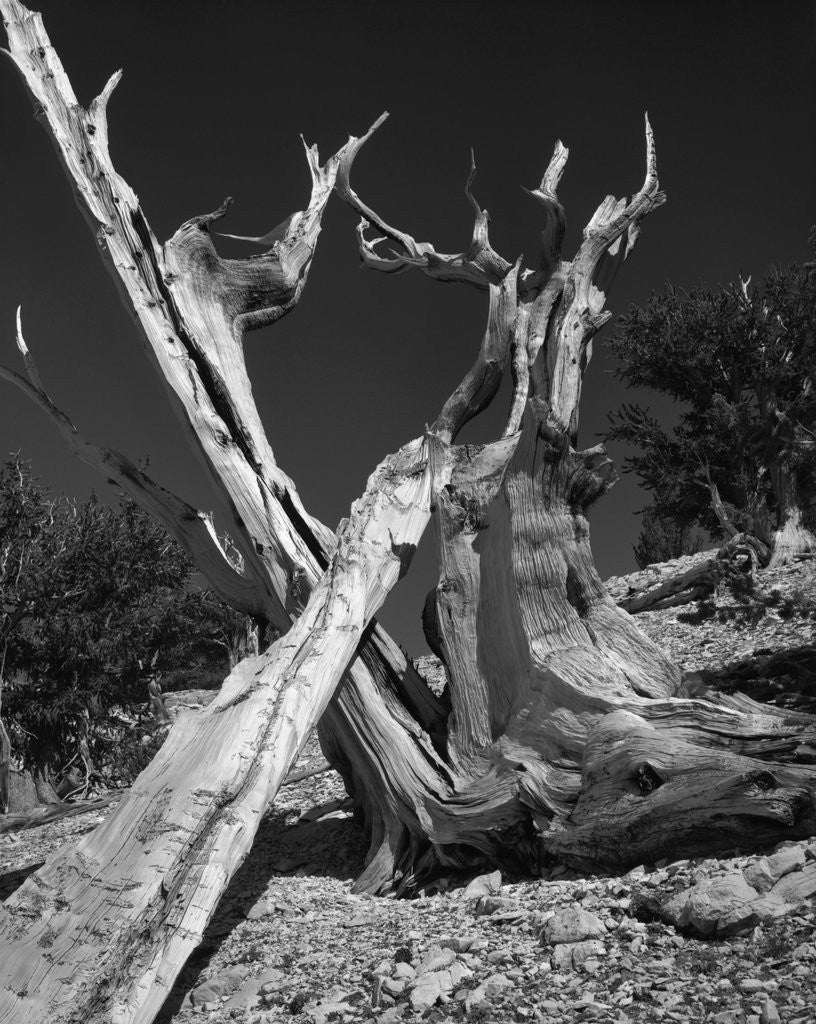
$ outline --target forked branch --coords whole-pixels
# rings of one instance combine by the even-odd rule
[[[613,314],[604,308],[608,291],[620,267],[634,247],[641,223],[646,216],[665,202],[665,194],[659,189],[654,138],[647,114],[645,118],[646,152],[646,172],[643,185],[629,202],[609,195],[603,200],[584,229],[582,243],[575,258],[566,270],[561,296],[554,314],[553,329],[558,342],[547,346],[545,362],[540,371],[540,385],[548,393],[553,420],[561,424],[573,439],[577,436],[578,411],[583,373],[591,357],[591,340]]]

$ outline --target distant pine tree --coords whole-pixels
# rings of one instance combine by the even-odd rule
[[[678,422],[671,431],[639,405],[626,405],[610,417],[612,426],[606,438],[626,442],[637,451],[624,462],[624,470],[635,472],[654,497],[636,553],[639,561],[664,551],[681,552],[694,526],[720,538],[747,531],[771,546],[773,564],[781,564],[804,552],[816,550],[816,496],[816,276],[811,265],[805,264],[772,269],[752,291],[747,281],[716,290],[701,286],[686,292],[670,285],[641,308],[633,307],[620,320],[611,345],[621,364],[616,374],[633,387],[645,387],[671,397],[682,406]]]

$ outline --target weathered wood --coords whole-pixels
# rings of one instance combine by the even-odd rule
[[[769,564],[772,569],[789,563],[801,557],[816,556],[816,535],[805,525],[800,505],[791,500],[784,509],[782,521],[772,540],[772,556]]]
[[[257,826],[337,685],[372,616],[407,567],[430,515],[431,482],[436,471],[443,485],[447,466],[443,446],[431,436],[411,443],[381,464],[341,530],[332,562],[293,628],[263,655],[243,661],[233,671],[216,700],[198,714],[179,716],[160,752],[110,817],[73,850],[56,854],[6,902],[0,933],[6,951],[0,969],[0,1023],[58,1020],[73,1024],[150,1022],[190,952],[196,946],[223,891],[251,845]]]
[[[455,770],[450,797],[431,787],[423,806],[433,806],[432,827],[412,828],[415,869],[433,862],[460,867],[478,851],[495,860],[510,857],[507,846],[515,839],[515,853],[531,867],[542,851],[585,863],[594,828],[612,830],[593,865],[618,862],[622,849],[614,815],[573,812],[589,738],[619,714],[655,723],[673,722],[676,739],[696,746],[701,765],[711,763],[704,751],[715,746],[723,764],[741,756],[755,773],[758,759],[801,757],[801,739],[812,732],[814,720],[804,715],[788,722],[780,712],[762,712],[748,699],[691,703],[681,697],[680,673],[606,594],[592,563],[586,509],[615,479],[603,449],[575,450],[582,376],[591,355],[592,337],[610,316],[603,308],[608,288],[634,244],[643,218],[665,200],[658,186],[653,136],[647,121],[647,171],[644,185],[631,201],[605,198],[588,224],[576,258],[569,264],[561,256],[564,216],[556,192],[568,152],[559,142],[535,196],[547,215],[538,270],[515,268],[517,308],[510,345],[515,394],[502,443],[457,451],[450,485],[438,495],[435,518],[440,574],[434,609],[427,604],[423,619],[446,668],[451,709],[447,733],[448,760]],[[434,279],[475,284],[490,291],[514,271],[489,245],[478,207],[474,243],[466,253],[449,256],[386,223],[350,188],[349,173],[356,151],[352,146],[343,157],[336,190],[363,218],[358,233],[362,258],[370,267],[388,272],[415,266]],[[724,559],[708,558],[679,580],[665,581],[648,595],[629,595],[629,607],[655,607],[704,595],[723,577]],[[717,819],[717,845],[732,845],[744,837],[752,803],[746,798],[741,813]],[[760,801],[754,810],[768,819],[762,835],[780,837],[809,825],[810,819],[766,812]],[[364,232],[371,224],[393,245],[391,257],[382,258]],[[694,821],[676,828],[673,855],[694,841]],[[371,754],[345,735],[346,756],[357,765]],[[526,817],[538,832],[537,846],[520,838],[519,825]],[[560,838],[579,834],[570,815],[586,825],[581,842]],[[796,777],[806,786],[814,783],[810,768],[800,768]],[[762,555],[749,544],[749,571]],[[637,848],[643,860],[648,841]],[[388,850],[383,858],[401,864]],[[671,812],[683,815],[682,801]]]
[[[0,812],[4,815],[9,811],[10,784],[11,746],[9,737],[1,716],[0,719]],[[0,676],[0,687],[3,680]]]
[[[213,246],[210,229],[228,207],[186,222],[163,248],[155,240],[134,193],[113,167],[107,147],[106,105],[119,77],[115,75],[86,112],[79,104],[39,18],[15,0],[1,0],[12,56],[55,145],[79,204],[100,241],[102,251],[140,325],[149,354],[167,388],[192,444],[202,457],[230,515],[229,527],[244,560],[244,579],[227,571],[223,553],[208,535],[209,521],[145,477],[134,476],[124,457],[86,445],[51,405],[37,377],[21,382],[53,417],[76,452],[119,482],[138,501],[161,518],[200,563],[228,601],[227,587],[240,592],[241,607],[252,607],[279,633],[286,633],[325,569],[336,541],[333,533],[305,512],[292,481],[278,468],[254,405],[241,343],[244,332],[279,318],[291,309],[303,290],[324,210],[338,167],[339,154],[320,167],[315,148],[306,149],[313,185],[308,209],[292,216],[267,253],[249,260],[221,260]],[[379,717],[390,750],[404,746],[405,725],[389,705],[407,701],[413,717],[408,746],[418,768],[439,758],[427,730],[440,730],[444,711],[393,641],[376,625],[364,637],[365,656],[350,666],[340,695],[325,714],[351,730],[362,706]]]
[[[559,142],[534,197],[545,212],[540,256],[533,269],[500,257],[488,238],[488,217],[472,196],[473,167],[465,191],[476,218],[468,249],[447,255],[386,223],[351,190],[349,168],[370,133],[350,141],[322,167],[314,149],[306,149],[313,186],[307,207],[253,242],[270,247],[252,260],[224,260],[214,245],[212,230],[229,205],[185,222],[164,246],[158,244],[134,195],[109,161],[105,112],[117,75],[86,111],[79,104],[39,21],[16,0],[1,0],[13,58],[48,128],[79,200],[138,319],[151,357],[230,515],[230,527],[244,561],[245,597],[282,636],[266,654],[239,663],[215,701],[198,715],[180,715],[160,753],[120,808],[74,852],[56,859],[25,884],[7,907],[0,1019],[149,1022],[250,844],[259,819],[319,715],[321,743],[330,763],[340,771],[369,837],[369,857],[357,889],[411,891],[435,870],[499,861],[523,871],[553,853],[583,863],[592,824],[604,832],[598,847],[611,864],[621,856],[620,820],[610,810],[631,785],[632,757],[654,749],[656,733],[674,758],[681,800],[665,799],[666,816],[684,813],[686,763],[723,764],[732,813],[706,821],[733,844],[754,807],[763,819],[763,836],[788,834],[810,820],[799,804],[810,789],[808,770],[791,767],[779,805],[728,781],[766,758],[794,759],[814,720],[760,711],[748,700],[693,701],[680,697],[680,673],[605,594],[592,562],[586,511],[615,479],[602,447],[578,450],[580,391],[594,336],[611,314],[603,308],[612,281],[634,245],[643,219],[662,204],[651,128],[646,121],[646,178],[631,200],[605,198],[587,225],[573,261],[562,259],[565,216],[556,192],[568,154]],[[440,412],[434,431],[382,465],[339,537],[307,514],[292,482],[277,465],[254,404],[243,352],[244,334],[286,314],[300,297],[332,187],[365,218],[358,231],[364,262],[387,273],[415,266],[436,280],[469,283],[490,294],[488,323],[475,364]],[[434,501],[441,571],[434,620],[451,682],[445,699],[436,699],[371,615],[412,555]],[[490,401],[509,362],[514,392],[502,438],[491,445],[449,448],[462,424]],[[179,517],[179,502],[140,477],[132,488],[167,520]],[[594,806],[595,778],[581,771],[589,748],[603,765],[613,738],[601,806]],[[27,357],[31,396],[66,430]],[[371,224],[398,250],[384,259],[364,233]],[[176,529],[225,571],[197,525],[195,537]],[[678,848],[696,841],[692,820],[674,829]],[[651,759],[637,778],[654,790],[658,772]],[[98,450],[81,449],[106,465]]]
[[[816,833],[816,804],[814,800],[814,768],[758,760],[733,752],[733,734],[723,746],[710,751],[700,745],[699,738],[717,727],[714,716],[701,707],[700,729],[672,733],[672,708],[666,720],[649,722],[635,713],[620,710],[603,718],[590,736],[586,749],[582,790],[568,823],[546,836],[548,850],[579,868],[594,870],[599,868],[623,870],[664,857],[708,856],[735,846],[756,847],[777,840],[782,834],[795,840]],[[747,720],[736,714],[732,721],[737,730],[748,732]],[[811,717],[809,735],[816,735]]]
[[[687,604],[712,594],[720,580],[717,559],[713,557],[704,561],[699,562],[685,571],[670,577],[657,585],[649,587],[618,599],[618,606],[633,615],[643,611],[653,611]]]

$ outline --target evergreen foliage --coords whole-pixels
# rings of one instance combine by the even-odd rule
[[[624,462],[624,470],[635,472],[652,496],[636,552],[640,565],[694,551],[696,527],[718,538],[745,531],[770,544],[792,506],[800,509],[805,527],[813,530],[816,519],[816,395],[813,373],[816,365],[816,274],[805,264],[772,269],[753,290],[746,282],[715,290],[701,285],[687,292],[670,285],[641,308],[633,307],[621,318],[611,344],[620,364],[617,376],[633,387],[645,387],[676,400],[681,409],[677,425],[671,430],[640,405],[627,405],[612,416],[608,439],[624,441],[637,451]]]
[[[239,644],[244,618],[195,585],[193,563],[164,529],[132,502],[124,499],[114,510],[92,497],[84,503],[53,495],[33,478],[28,465],[16,457],[0,467],[0,681],[2,685],[2,715],[8,727],[15,757],[32,771],[58,770],[81,753],[93,762],[104,759],[124,710],[146,703],[149,675],[171,676],[175,687],[220,684],[228,668],[229,650]]]

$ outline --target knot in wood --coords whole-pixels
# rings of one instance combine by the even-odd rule
[[[764,792],[769,792],[775,790],[778,786],[777,778],[768,770],[760,770],[755,772],[751,772],[748,777],[748,781],[758,789]]]
[[[460,511],[460,516],[462,524],[462,532],[466,534],[473,534],[486,527],[484,512],[477,500],[471,497],[464,496],[459,501]]]
[[[289,572],[289,582],[288,587],[291,597],[296,600],[299,600],[306,597],[306,590],[307,576],[305,568],[300,565],[294,565]]]
[[[660,777],[656,770],[648,762],[644,762],[637,768],[637,781],[642,795],[645,796],[649,795],[662,785],[664,780]]]

